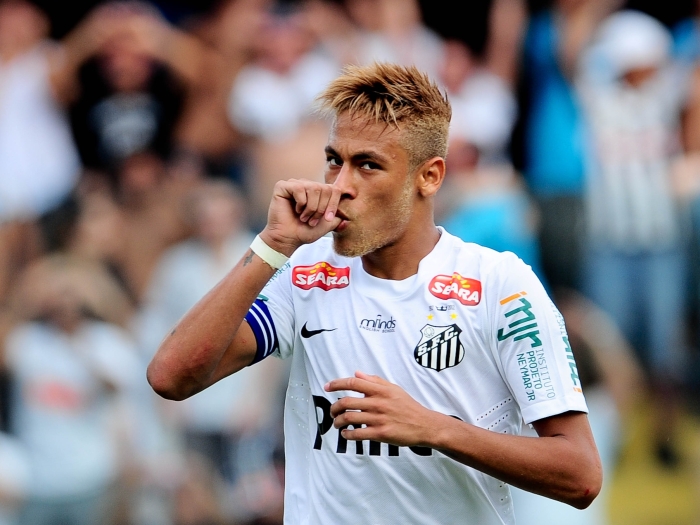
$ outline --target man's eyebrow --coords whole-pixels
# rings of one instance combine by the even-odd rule
[[[352,161],[358,162],[368,160],[375,162],[379,164],[385,164],[389,161],[387,158],[378,153],[370,151],[361,151],[352,155]]]
[[[372,151],[361,151],[352,155],[352,160],[355,162],[359,162],[368,160],[373,161],[380,164],[384,164],[388,162],[387,158],[380,154]],[[340,155],[331,145],[327,145],[324,150],[327,155],[331,156],[340,157]]]

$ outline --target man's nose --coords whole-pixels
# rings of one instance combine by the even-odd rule
[[[348,163],[344,163],[332,185],[339,188],[343,196],[347,196],[354,197],[356,192],[354,184],[352,166]]]

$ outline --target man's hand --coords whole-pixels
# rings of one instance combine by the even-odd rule
[[[263,240],[274,249],[289,256],[301,245],[311,243],[333,230],[339,225],[342,219],[335,216],[341,196],[340,190],[332,185],[306,180],[291,179],[286,181],[280,181],[276,184],[268,213],[268,222],[266,227],[260,235]]]
[[[435,413],[429,410],[416,401],[400,387],[377,376],[367,374],[357,371],[354,377],[333,380],[324,386],[327,392],[340,391],[352,391],[364,394],[364,397],[343,397],[331,406],[331,415],[334,419],[334,427],[341,429],[351,424],[354,428],[342,430],[342,436],[349,440],[373,440],[400,446],[428,446],[429,439],[434,430],[432,423]]]

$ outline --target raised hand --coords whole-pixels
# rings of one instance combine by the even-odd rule
[[[268,222],[266,227],[260,235],[266,243],[278,251],[289,256],[301,245],[313,242],[337,227],[342,220],[336,214],[341,195],[340,190],[335,186],[307,180],[290,179],[285,181],[279,181],[275,186],[272,199],[268,213]]]
[[[433,421],[438,414],[426,408],[416,401],[400,387],[378,376],[367,374],[357,371],[355,377],[336,379],[324,385],[327,392],[342,391],[352,391],[364,394],[364,397],[343,397],[331,406],[331,415],[334,419],[334,427],[342,429],[342,436],[349,440],[373,440],[400,446],[430,446],[430,437],[434,434],[436,426]],[[354,429],[343,429],[351,424]]]

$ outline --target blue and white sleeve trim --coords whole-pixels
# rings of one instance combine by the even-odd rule
[[[267,357],[279,348],[279,344],[273,320],[268,307],[262,299],[258,298],[252,305],[245,318],[252,329],[255,336],[257,347],[255,358],[251,364],[257,363]]]

